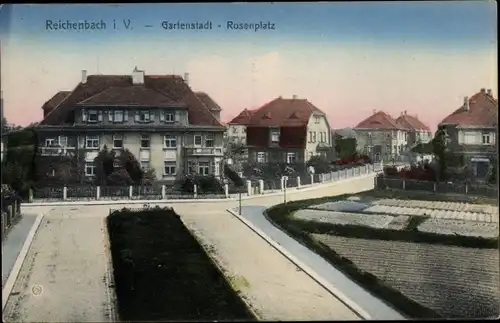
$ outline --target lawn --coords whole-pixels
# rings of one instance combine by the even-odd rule
[[[110,240],[119,316],[121,321],[180,321],[191,320],[214,321],[256,320],[246,305],[226,280],[224,276],[214,264],[204,249],[183,223],[178,215],[171,209],[154,208],[137,211],[126,210],[116,211],[109,216],[107,221]]]

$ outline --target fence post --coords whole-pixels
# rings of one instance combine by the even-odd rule
[[[162,185],[161,190],[161,196],[162,200],[166,198],[166,186],[164,185]]]
[[[65,185],[63,188],[63,200],[66,200],[67,198],[67,188]]]
[[[285,179],[285,178],[283,175],[280,180],[280,190],[283,191],[284,191]]]
[[[406,184],[406,182],[403,178],[402,182],[402,186],[403,190],[405,190]]]
[[[260,194],[264,194],[264,182],[261,178],[259,181],[259,192]]]
[[[8,219],[7,223],[9,227],[12,223],[13,215],[13,209],[12,205],[9,205],[8,208]]]
[[[310,175],[311,179],[311,184],[314,184],[314,174],[312,174]]]
[[[300,188],[301,186],[301,180],[300,176],[297,176],[297,188]]]
[[[29,203],[33,203],[33,189],[31,188],[30,187],[29,192],[28,201]]]
[[[465,184],[465,194],[468,194],[468,184]]]
[[[100,186],[97,186],[96,189],[96,200],[99,200],[100,196]]]
[[[228,184],[224,184],[224,190],[226,198],[229,198],[229,188]]]
[[[132,199],[133,195],[133,186],[129,186],[129,199]]]
[[[247,192],[248,196],[252,195],[252,187],[251,183],[252,184],[250,180],[248,180],[246,181],[247,187]]]
[[[193,188],[194,197],[196,200],[197,196],[197,192],[198,194],[197,189],[197,185],[195,184],[194,183]]]
[[[433,184],[433,191],[436,192],[437,190],[437,186],[435,181]]]

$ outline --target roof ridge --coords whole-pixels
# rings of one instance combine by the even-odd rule
[[[109,86],[104,90],[97,93],[81,101],[76,103],[77,104],[83,104],[87,101],[96,97],[104,93],[109,91],[114,88],[113,86]]]
[[[45,120],[55,111],[70,97],[81,84],[82,83],[78,83],[73,89],[74,90],[68,91],[70,92],[69,94],[65,96],[66,97],[50,111],[49,112],[49,113],[38,123],[43,124],[44,119]]]

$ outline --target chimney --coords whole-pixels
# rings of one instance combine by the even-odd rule
[[[377,110],[375,109],[373,109],[373,114],[376,114]]]
[[[401,112],[400,115],[402,116],[406,113],[403,112]]]
[[[139,71],[136,65],[132,73],[132,83],[135,84],[144,84],[144,71],[140,70]]]
[[[470,106],[469,105],[469,97],[465,96],[467,97],[464,97],[464,106],[463,106],[465,111],[468,111]]]
[[[487,89],[487,94],[488,96],[492,96],[492,89]]]
[[[184,80],[187,85],[189,85],[189,73],[184,73]]]
[[[404,113],[404,115],[407,115],[407,110],[405,110]]]
[[[82,84],[86,84],[87,82],[87,70],[82,70],[81,78],[81,82]]]
[[[485,88],[481,88],[481,93],[485,93],[486,91],[486,89]]]
[[[293,98],[295,101],[297,99],[297,95],[293,95],[292,99]]]

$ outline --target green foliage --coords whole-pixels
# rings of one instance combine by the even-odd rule
[[[140,185],[150,185],[156,178],[154,170],[148,171],[144,171],[135,157],[128,149],[122,150],[119,157],[117,157],[114,151],[108,149],[106,144],[94,160],[96,167],[96,184],[101,185]],[[119,166],[116,170],[115,163],[117,159]]]
[[[316,156],[312,156],[307,163],[307,167],[311,166],[314,167],[315,173],[318,174],[328,173],[332,170],[332,166],[329,160],[322,156],[318,155]]]
[[[133,154],[127,149],[123,149],[120,154],[119,158],[120,164],[127,172],[130,176],[134,183],[140,183],[143,177],[144,173],[142,169],[140,164]]]
[[[244,186],[244,182],[242,178],[228,165],[226,163],[224,166],[224,173],[227,178],[232,181],[235,186],[238,187],[242,187]]]
[[[114,172],[114,168],[115,152],[108,150],[106,144],[101,151],[100,150],[98,154],[94,160],[94,164],[96,165],[96,181],[98,185],[106,185],[108,181],[108,177]],[[116,179],[116,174],[113,178]]]
[[[335,151],[338,159],[339,158],[343,158],[355,155],[356,153],[356,148],[357,142],[355,138],[345,138],[341,136],[337,135],[335,135]]]
[[[217,178],[213,176],[186,176],[185,180],[181,185],[181,189],[183,192],[193,194],[194,192],[194,186],[196,185],[197,190],[197,194],[220,194],[224,193],[224,189],[221,182]]]
[[[496,159],[492,162],[488,178],[488,182],[491,184],[497,184],[497,171],[498,164],[497,166],[497,161]]]
[[[107,183],[108,185],[121,186],[129,186],[134,184],[134,183],[132,179],[125,169],[120,169],[111,173],[107,178]]]
[[[445,130],[443,128],[439,128],[436,133],[435,136],[431,142],[432,150],[434,154],[437,159],[438,165],[438,175],[440,180],[444,180],[446,172],[447,165],[446,136]]]

